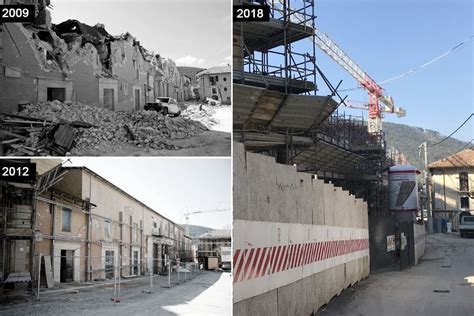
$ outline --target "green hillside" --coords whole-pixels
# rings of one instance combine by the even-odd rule
[[[440,141],[445,138],[445,136],[436,131],[394,123],[384,122],[383,129],[386,135],[387,148],[394,147],[402,153],[406,155],[408,162],[418,168],[423,168],[424,164],[424,159],[423,155],[419,156],[419,145],[426,141],[429,145]],[[440,144],[433,147],[428,147],[428,161],[429,163],[451,155],[461,150],[467,143],[453,138],[449,138]]]

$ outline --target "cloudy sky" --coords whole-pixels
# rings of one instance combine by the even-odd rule
[[[143,157],[117,158],[113,157],[101,158],[96,157],[83,158],[77,157],[64,164],[64,166],[85,166],[168,218],[178,223],[185,224],[185,219],[183,213],[202,210],[231,209],[231,166],[230,159],[220,158],[165,158]],[[189,223],[218,229],[230,228],[232,221],[232,211],[223,211],[204,214],[197,214],[189,216]]]
[[[230,63],[231,47],[231,2],[227,0],[137,0],[133,1],[115,0],[98,0],[94,1],[82,0],[53,0],[52,21],[57,24],[69,19],[75,19],[92,26],[98,23],[104,24],[108,32],[113,35],[119,35],[128,31],[147,49],[152,50],[166,58],[170,58],[177,62],[178,66],[191,66],[205,68]]]

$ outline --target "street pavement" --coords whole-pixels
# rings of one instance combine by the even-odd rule
[[[411,316],[415,315],[446,316],[474,316],[474,238],[460,238],[459,233],[451,233],[449,234],[436,234],[428,236],[426,251],[420,264],[407,270],[401,271],[388,271],[371,274],[369,278],[346,290],[318,312],[317,316],[342,315]]]
[[[184,282],[184,276],[181,272],[181,283],[175,284],[177,280],[176,276],[172,276],[171,288],[162,287],[168,284],[166,276],[154,276],[153,293],[149,294],[143,292],[150,289],[149,278],[145,277],[140,279],[122,283],[119,298],[120,302],[114,303],[111,299],[114,293],[114,285],[87,288],[79,287],[77,291],[72,287],[66,291],[58,292],[42,293],[38,302],[33,295],[20,297],[0,305],[0,315],[113,315],[230,315],[232,307],[232,283],[231,274],[227,272],[216,272],[204,271],[195,277]]]

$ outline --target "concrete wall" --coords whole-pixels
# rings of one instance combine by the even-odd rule
[[[414,240],[414,264],[417,265],[419,261],[419,259],[423,256],[425,252],[426,242],[426,234],[425,227],[426,226],[415,223],[413,224]]]
[[[234,243],[234,315],[308,315],[316,311],[324,304],[347,287],[368,276],[369,272],[368,212],[366,203],[337,187],[312,178],[310,174],[297,172],[295,167],[275,163],[273,158],[245,152],[242,144],[234,143],[234,235],[233,239]]]

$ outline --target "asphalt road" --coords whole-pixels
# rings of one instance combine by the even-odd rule
[[[426,251],[420,264],[407,270],[401,271],[390,271],[371,274],[369,278],[346,290],[318,312],[317,316],[340,315],[385,315],[410,316],[414,315],[447,316],[474,316],[474,238],[460,238],[458,233],[451,234],[436,234],[428,237]]]
[[[114,292],[114,287],[109,285],[101,287],[80,288],[74,292],[74,287],[70,287],[68,291],[61,292],[41,293],[39,302],[31,295],[14,298],[0,305],[0,315],[126,315],[230,315],[232,306],[232,280],[229,272],[208,272],[204,271],[200,275],[181,283],[172,285],[171,288],[163,288],[167,283],[167,277],[154,276],[154,289],[152,294],[142,293],[150,289],[149,278],[143,278],[122,283],[119,298],[120,302],[114,303],[111,299]],[[176,276],[172,276],[172,283],[177,283]],[[180,280],[184,279],[183,273]]]

